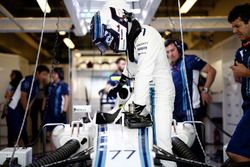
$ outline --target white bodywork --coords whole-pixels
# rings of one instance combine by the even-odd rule
[[[110,167],[114,166],[127,167],[129,166],[134,167],[145,167],[145,158],[148,159],[148,166],[153,166],[153,162],[154,154],[152,151],[153,146],[152,141],[152,127],[146,128],[147,134],[142,133],[140,129],[130,129],[123,125],[123,120],[121,124],[115,124],[118,119],[123,117],[122,113],[128,109],[128,104],[132,101],[133,97],[128,87],[124,87],[124,89],[127,89],[128,93],[127,97],[123,99],[120,98],[119,93],[118,96],[117,103],[113,109],[106,113],[113,114],[118,111],[119,113],[113,123],[105,125],[99,125],[95,124],[95,116],[91,119],[89,123],[82,123],[82,121],[74,121],[70,124],[67,124],[58,126],[53,130],[52,137],[54,143],[57,148],[61,146],[71,139],[77,139],[80,143],[85,137],[87,140],[87,142],[81,146],[78,152],[82,151],[88,148],[93,146],[93,153],[90,155],[93,160],[92,167],[99,167],[98,162],[99,161],[103,163],[102,167]],[[172,127],[172,136],[177,136],[185,143],[190,147],[193,143],[195,139],[195,131],[192,124],[183,122],[181,123],[175,123]],[[144,142],[145,140],[147,145],[144,149],[148,156],[143,159],[142,155],[144,155],[141,151]],[[100,151],[105,152],[105,156],[100,159]],[[91,113],[86,113],[89,115]],[[75,127],[72,125],[76,125]]]
[[[142,167],[146,166],[149,167],[153,167],[153,157],[152,146],[152,141],[150,137],[150,128],[134,129],[130,129],[117,124],[110,124],[106,125],[99,125],[97,134],[99,135],[95,138],[94,151],[92,154],[93,162],[92,167],[115,167],[119,166],[134,167]]]

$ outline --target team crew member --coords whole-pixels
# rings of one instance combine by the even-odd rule
[[[63,69],[58,67],[59,68],[54,68],[54,69],[51,76],[53,81],[48,87],[47,96],[45,100],[46,102],[47,100],[47,104],[44,105],[45,119],[45,123],[67,123],[66,115],[67,109],[68,111],[69,99],[69,90],[68,86],[64,81],[64,73]],[[50,132],[54,129],[52,127],[48,127],[48,131]]]
[[[17,70],[12,70],[11,74],[10,75],[10,81],[8,86],[5,92],[5,93],[4,97],[6,101],[4,107],[3,112],[1,116],[2,119],[5,118],[5,117],[7,113],[7,108],[9,107],[7,107],[15,91],[23,77],[23,76],[21,72]]]
[[[125,58],[121,57],[120,57],[116,60],[115,64],[116,62],[117,69],[114,73],[109,76],[109,80],[108,80],[104,90],[107,94],[108,93],[110,89],[118,84],[118,81],[116,80],[111,79],[114,77],[119,77],[121,76],[123,71],[126,64]]]
[[[116,9],[111,7],[96,13],[92,19],[91,26],[91,30],[92,40],[103,54],[109,46],[114,52],[127,52],[128,58],[128,63],[124,70],[118,85],[109,92],[109,94],[114,96],[126,82],[128,78],[135,78],[134,89],[134,94],[135,114],[140,115],[144,112],[145,107],[149,108],[148,102],[149,100],[149,95],[150,81],[153,81],[155,85],[155,95],[150,97],[155,103],[151,107],[151,112],[156,111],[153,113],[153,124],[154,124],[156,144],[172,154],[171,133],[172,114],[173,110],[175,92],[170,70],[170,66],[167,59],[162,38],[158,32],[152,27],[146,25],[142,25],[129,13],[124,10]],[[173,162],[163,161],[164,166],[172,167],[177,165]]]
[[[44,81],[48,79],[49,70],[46,66],[42,65],[39,65],[36,70],[35,79],[32,91],[31,90],[31,85],[33,78],[33,76],[29,76],[25,77],[25,79],[21,81],[14,94],[8,108],[7,122],[8,130],[8,140],[9,138],[8,145],[10,146],[14,146],[15,140],[17,139],[21,126],[25,111],[27,104],[29,94],[31,93],[31,99],[29,108],[31,107],[33,102],[39,91],[39,84]],[[24,144],[26,145],[29,143],[26,123],[22,132],[21,139],[22,139]]]
[[[30,113],[29,113],[31,121],[31,127],[32,135],[31,142],[33,143],[36,139],[39,133],[39,129],[38,129],[40,125],[43,121],[44,116],[43,115],[44,113],[42,111],[43,102],[45,95],[45,89],[47,84],[48,86],[48,81],[47,79],[46,83],[40,83],[39,90],[39,92],[35,99],[31,108],[30,109]],[[40,123],[38,120],[39,114],[40,116]]]
[[[10,73],[10,77],[11,81],[10,81],[5,93],[4,97],[8,102],[12,99],[11,98],[13,95],[16,89],[23,77],[22,73],[20,71],[16,70],[12,70],[11,75]]]
[[[228,155],[233,161],[237,162],[241,162],[250,161],[250,135],[249,131],[250,127],[250,4],[249,3],[240,5],[233,8],[231,12],[229,13],[228,20],[231,24],[233,29],[233,33],[237,35],[242,42],[242,47],[237,50],[235,57],[235,64],[231,67],[236,81],[241,82],[241,90],[243,101],[242,108],[244,112],[242,117],[236,128],[234,133],[229,143],[226,151]]]
[[[171,66],[172,76],[174,83],[176,93],[174,105],[174,110],[173,115],[174,119],[178,122],[187,121],[191,121],[192,119],[188,97],[186,86],[186,83],[184,75],[183,64],[182,50],[181,41],[169,39],[165,41],[166,51],[167,55],[171,62]],[[192,105],[195,118],[198,113],[201,106],[200,101],[200,96],[198,88],[199,73],[202,72],[206,73],[207,75],[206,81],[203,89],[201,93],[201,98],[203,103],[209,103],[210,99],[209,90],[214,80],[216,74],[216,70],[210,65],[198,57],[194,55],[185,55],[186,70],[188,83],[190,94],[192,101]]]

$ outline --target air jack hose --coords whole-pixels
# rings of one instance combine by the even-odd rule
[[[179,157],[184,158],[191,160],[199,161],[199,159],[197,157],[185,143],[177,137],[172,137],[172,141],[173,149],[172,147],[174,154],[175,154]],[[193,165],[189,166],[186,164],[180,164],[182,163],[178,164],[178,166],[192,167],[191,166]]]
[[[65,143],[62,147],[58,148],[55,152],[50,153],[34,162],[28,165],[27,167],[40,167],[45,165],[48,164],[58,161],[63,160],[69,157],[74,153],[80,148],[80,144],[78,140],[72,139]]]

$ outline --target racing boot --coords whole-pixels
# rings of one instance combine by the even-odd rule
[[[130,107],[130,112],[125,112],[125,125],[130,128],[132,129],[137,128],[143,128],[147,127],[152,126],[152,120],[150,114],[146,115],[147,116],[141,115],[140,115],[145,108],[146,107],[144,104],[144,106],[133,103],[132,104],[133,107]]]

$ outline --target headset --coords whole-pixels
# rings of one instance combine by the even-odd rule
[[[181,41],[180,41],[176,39],[166,39],[166,41],[164,43],[165,47],[171,44],[174,44],[176,47],[180,55],[181,54],[182,56],[182,46]]]

